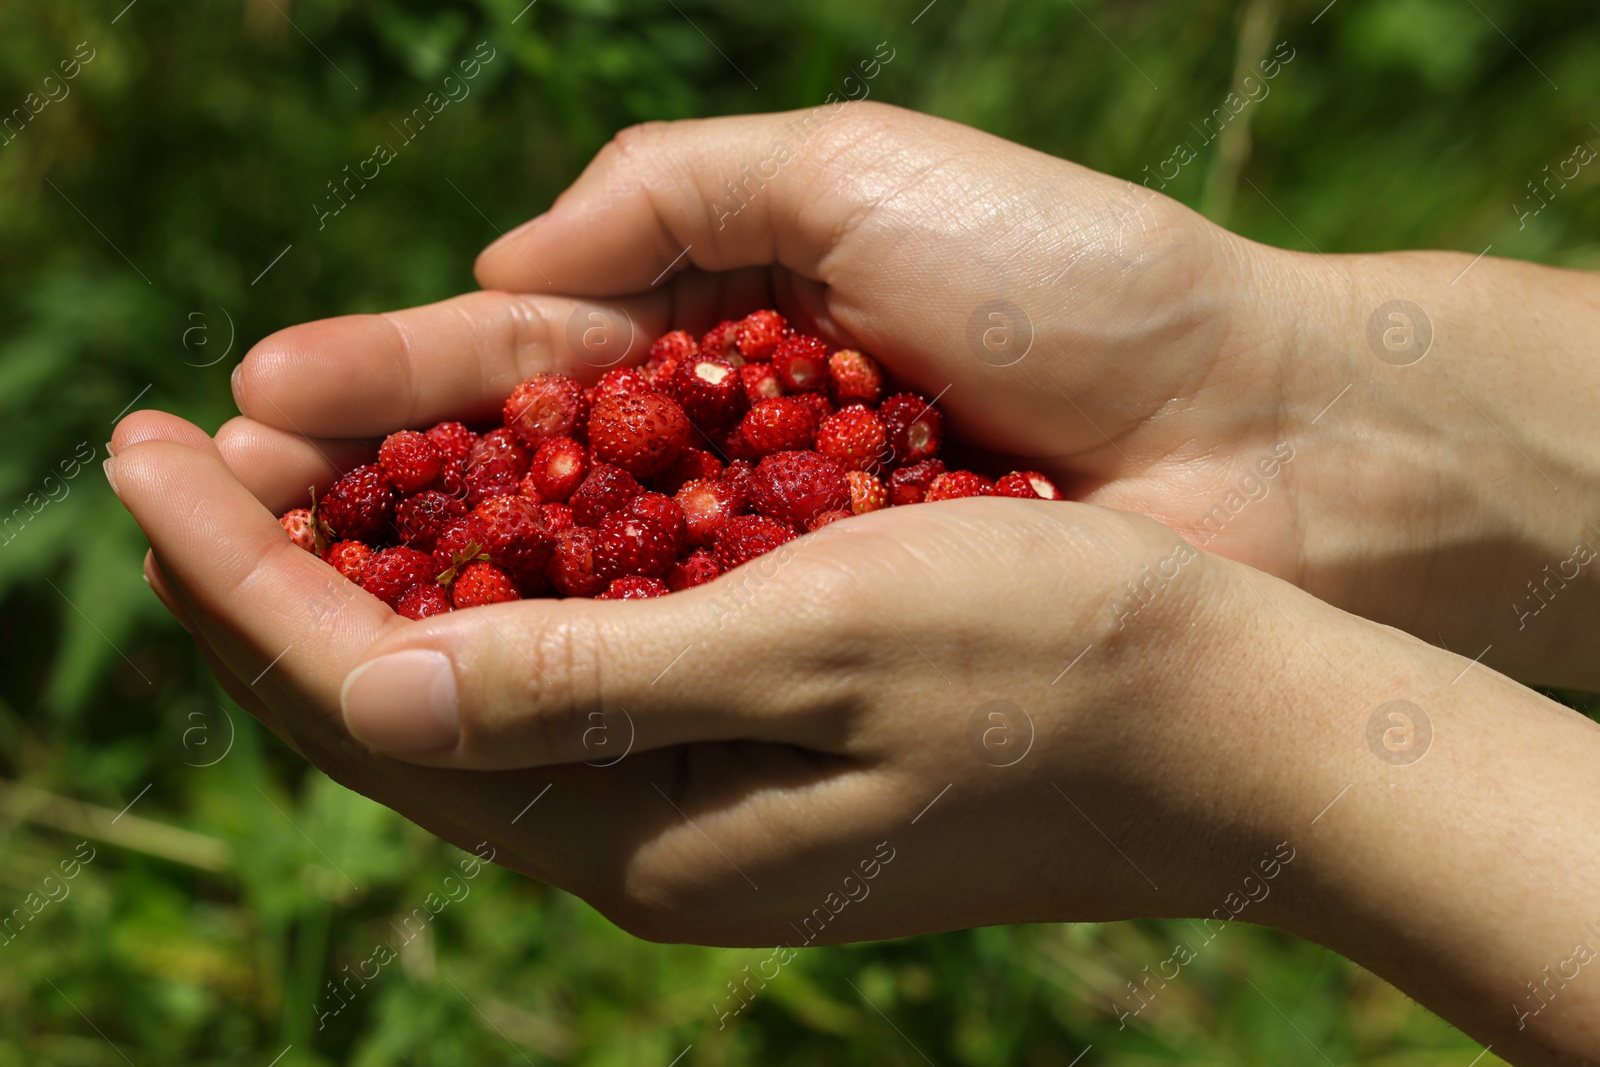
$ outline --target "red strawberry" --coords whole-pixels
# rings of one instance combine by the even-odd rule
[[[633,476],[615,466],[599,463],[592,467],[584,481],[569,499],[575,524],[582,527],[595,527],[605,517],[619,509],[644,489]]]
[[[317,508],[318,519],[337,537],[351,539],[365,538],[380,531],[388,522],[394,495],[385,480],[381,466],[373,464],[356,467],[338,479],[320,501]]]
[[[870,357],[853,350],[839,350],[828,358],[828,373],[833,395],[837,402],[842,405],[856,401],[872,406],[879,401],[883,388],[883,373],[878,363]]]
[[[723,440],[721,446],[721,451],[723,455],[730,463],[738,461],[752,462],[760,459],[760,455],[745,439],[742,432],[743,422],[731,429]]]
[[[544,516],[547,532],[552,538],[561,533],[575,526],[572,508],[566,504],[554,503],[547,503],[540,506]]]
[[[745,362],[737,347],[737,336],[740,323],[734,320],[724,320],[704,335],[699,343],[699,354],[721,358],[737,367]]]
[[[658,578],[630,575],[614,579],[605,591],[597,596],[596,600],[619,600],[652,598],[666,595],[669,591],[668,586]]]
[[[670,378],[679,362],[699,354],[699,347],[694,338],[684,331],[676,330],[663,335],[651,345],[647,362],[642,373],[653,383],[662,383]]]
[[[452,587],[453,605],[458,609],[511,601],[521,599],[509,575],[494,564],[486,562],[473,562],[463,568]]]
[[[987,496],[992,494],[994,484],[990,479],[970,471],[958,470],[939,475],[930,482],[924,497],[925,502],[931,502],[966,497]]]
[[[361,587],[393,608],[397,606],[401,597],[415,585],[426,582],[431,583],[434,578],[431,557],[426,553],[405,546],[383,549],[373,554],[362,568],[358,582]]]
[[[447,462],[460,462],[466,460],[479,436],[459,422],[440,422],[426,432],[426,436],[439,450]]]
[[[795,398],[809,405],[812,409],[818,425],[835,413],[835,408],[824,392],[816,392],[804,392],[797,394]]]
[[[518,494],[522,477],[529,472],[529,456],[509,430],[501,429],[483,435],[474,446],[468,460],[465,478],[467,504],[474,506],[493,496]]]
[[[703,549],[697,549],[688,556],[674,564],[667,576],[666,583],[669,589],[674,592],[704,584],[716,578],[721,572],[714,558],[709,552]]]
[[[822,511],[849,508],[851,500],[850,484],[846,472],[839,464],[816,452],[804,451],[787,451],[770,455],[761,461],[751,478],[750,503],[756,512],[803,528]]]
[[[543,502],[565,502],[582,482],[588,471],[589,462],[588,453],[584,446],[570,437],[558,436],[545,439],[538,447],[532,458],[528,476],[538,490]]]
[[[597,529],[593,556],[597,572],[607,579],[633,574],[659,578],[665,575],[675,561],[681,544],[681,534],[676,544],[666,529],[656,520],[620,512],[604,518]]]
[[[636,477],[646,477],[667,469],[687,445],[692,431],[682,409],[671,398],[655,393],[641,393],[630,396],[601,398],[594,406],[589,418],[588,427],[592,458],[598,462],[615,464]]]
[[[807,525],[808,531],[815,531],[832,522],[852,517],[852,511],[845,509],[834,509],[819,513]]]
[[[434,582],[423,582],[412,586],[399,600],[395,608],[398,614],[407,618],[418,620],[453,611],[453,605],[450,590]]]
[[[518,490],[517,494],[537,504],[543,504],[547,502],[546,497],[540,490],[531,470],[527,475],[522,478],[518,484]]]
[[[343,540],[329,546],[322,556],[324,560],[352,582],[358,581],[362,570],[373,554],[373,550],[367,545],[359,541]]]
[[[390,435],[384,440],[379,449],[379,462],[390,485],[401,495],[414,494],[437,484],[442,475],[446,457],[426,435],[415,431],[403,430]]]
[[[871,410],[857,406],[843,409],[825,419],[819,427],[816,438],[816,449],[848,470],[865,471],[882,465],[887,459],[885,449],[887,438],[883,424]]]
[[[863,471],[847,471],[851,489],[851,511],[858,515],[881,509],[888,504],[887,490],[883,483],[876,475]]]
[[[432,552],[440,531],[452,521],[468,513],[468,508],[463,501],[436,491],[429,490],[403,500],[396,506],[395,521],[400,540],[404,543],[425,552]]]
[[[715,357],[703,355],[680,361],[670,381],[672,389],[684,411],[696,424],[709,429],[728,425],[743,415],[749,405],[739,374],[728,361]]]
[[[749,363],[738,368],[742,387],[750,404],[754,405],[765,399],[771,399],[783,395],[783,389],[770,363]]]
[[[794,393],[820,390],[826,387],[828,380],[828,346],[818,338],[801,335],[796,335],[784,339],[776,348],[772,356],[773,369],[786,392]]]
[[[808,403],[795,397],[781,397],[759,403],[746,414],[739,427],[740,438],[758,457],[781,451],[810,449],[815,441],[817,419],[813,409]]]
[[[504,405],[504,423],[528,448],[535,448],[545,438],[570,434],[583,423],[588,407],[582,384],[567,376],[556,374],[537,374],[518,385]]]
[[[672,466],[651,480],[651,488],[658,492],[673,495],[684,485],[693,480],[717,477],[723,470],[722,462],[710,452],[695,448],[686,448]]]
[[[892,472],[888,482],[888,497],[891,505],[902,505],[922,502],[928,487],[935,478],[946,472],[942,460],[929,459],[910,466],[901,468]]]
[[[751,476],[754,470],[754,464],[750,460],[736,459],[729,462],[721,477],[731,485],[738,493],[742,501],[748,501]]]
[[[447,524],[438,535],[432,555],[432,567],[434,574],[444,581],[452,581],[467,563],[488,560],[487,547],[488,533],[482,520],[470,513]]]
[[[942,434],[942,415],[932,404],[916,394],[902,393],[887,397],[878,408],[878,416],[886,428],[889,443],[898,464],[908,465],[932,458],[938,451]]]
[[[618,367],[607,371],[595,386],[593,392],[595,399],[608,396],[625,396],[640,392],[653,391],[657,388],[647,376],[638,368],[626,367]]]
[[[761,515],[748,515],[731,518],[719,528],[713,550],[715,561],[724,573],[791,540],[797,535],[794,529],[784,522]]]
[[[483,522],[486,537],[485,546],[491,561],[506,571],[514,572],[541,569],[547,562],[553,548],[539,505],[520,495],[491,497],[475,507],[472,513]]]
[[[745,502],[744,494],[738,490],[732,482],[723,479],[693,480],[678,491],[675,498],[686,519],[686,541],[693,545],[708,545],[713,542],[717,528],[726,520],[742,512]]]
[[[594,551],[598,535],[595,529],[579,526],[558,535],[553,556],[546,568],[546,573],[557,592],[570,597],[593,597],[606,588],[607,582],[597,571]]]
[[[788,333],[788,326],[782,315],[772,310],[757,310],[740,321],[735,331],[735,342],[738,352],[748,361],[769,361],[777,345]]]
[[[673,557],[678,556],[684,544],[687,530],[685,513],[679,504],[671,497],[658,492],[645,492],[633,498],[622,510],[622,514],[656,522],[673,547]]]
[[[295,508],[284,514],[279,520],[280,524],[294,544],[311,553],[317,554],[317,536],[314,517],[311,508]]]
[[[1034,471],[1008,473],[999,479],[994,486],[993,495],[1029,499],[1034,498],[1052,500],[1063,500],[1064,496],[1058,488],[1044,474]]]

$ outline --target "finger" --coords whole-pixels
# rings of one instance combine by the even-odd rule
[[[733,604],[784,572],[783,586],[802,580],[805,543],[795,542],[712,583],[665,597],[640,601],[534,600],[436,616],[380,642],[344,684],[345,724],[352,734],[385,754],[425,765],[494,769],[568,763],[606,763],[625,754],[702,741],[748,740],[800,745],[820,751],[843,751],[842,723],[822,710],[849,702],[808,666],[826,643],[827,627],[806,616],[825,610],[802,598],[763,589],[763,605],[735,616]]]
[[[234,395],[241,412],[255,421],[308,437],[349,438],[381,436],[403,427],[418,427],[448,419],[475,422],[498,418],[504,399],[520,381],[538,372],[562,372],[592,382],[609,366],[641,362],[653,338],[669,327],[671,295],[663,292],[591,306],[570,298],[474,292],[422,307],[375,315],[349,315],[290,327],[265,338],[249,352],[234,374]]]
[[[215,438],[216,447],[235,477],[267,508],[278,515],[291,508],[307,506],[313,489],[319,496],[343,473],[360,464],[371,462],[379,444],[377,440],[310,439],[240,416],[222,425]]]
[[[147,584],[160,602],[191,635],[195,635],[195,625],[193,620],[179,601],[170,583],[161,571],[152,551],[146,551],[143,563],[143,573]]]

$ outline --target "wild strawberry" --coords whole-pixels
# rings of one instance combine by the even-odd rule
[[[994,484],[990,479],[970,471],[958,470],[939,475],[930,482],[923,500],[929,502],[967,497],[987,496],[992,494]]]
[[[868,405],[876,405],[883,393],[883,373],[878,363],[870,357],[854,350],[838,350],[828,358],[828,376],[834,398],[842,406],[855,400]]]
[[[793,539],[797,534],[791,526],[779,520],[759,515],[748,515],[731,518],[719,528],[713,550],[714,560],[724,573]]]
[[[885,460],[886,432],[882,423],[872,411],[863,407],[849,407],[832,414],[820,424],[816,438],[816,449],[848,470],[864,471],[882,464]]]
[[[438,535],[432,555],[432,571],[440,580],[446,582],[453,581],[463,567],[469,563],[488,560],[488,533],[482,520],[470,513],[447,524]]]
[[[463,499],[467,497],[468,493],[466,477],[467,461],[463,460],[446,460],[442,472],[439,489],[447,495]]]
[[[546,573],[556,591],[565,596],[574,597],[593,597],[606,588],[607,580],[598,573],[594,552],[598,535],[597,530],[579,525],[557,536],[554,553],[546,568]]]
[[[701,355],[680,362],[670,381],[673,392],[684,411],[697,425],[707,428],[722,427],[734,422],[747,410],[748,402],[738,373],[728,361],[717,357]]]
[[[474,506],[493,496],[518,494],[522,477],[529,472],[529,455],[508,430],[500,429],[483,435],[474,446],[468,460],[465,478],[466,499],[469,506]]]
[[[598,600],[620,600],[654,598],[665,595],[671,590],[658,578],[630,575],[614,579],[604,592],[594,598]]]
[[[537,374],[518,385],[504,405],[504,423],[528,448],[535,448],[545,438],[570,434],[583,423],[588,407],[582,384],[567,376],[556,374]]]
[[[395,522],[400,541],[410,546],[431,554],[440,531],[449,523],[468,513],[468,508],[463,501],[437,491],[429,490],[400,501],[396,507]]]
[[[799,398],[787,396],[761,402],[751,409],[741,421],[739,429],[740,438],[758,457],[781,451],[810,449],[815,442],[817,419],[811,406]]]
[[[847,472],[851,490],[851,509],[854,514],[858,515],[881,509],[888,504],[887,490],[883,482],[875,475],[869,472],[852,470]]]
[[[575,526],[572,508],[566,504],[554,503],[541,504],[541,511],[544,516],[547,533],[553,538],[557,535]]]
[[[460,462],[466,460],[479,436],[459,422],[440,422],[426,432],[426,436],[439,450],[447,462]]]
[[[807,530],[813,532],[830,523],[852,517],[853,513],[847,509],[835,509],[818,513],[807,525]]]
[[[548,561],[552,548],[542,512],[537,504],[520,495],[491,497],[475,507],[472,513],[483,522],[486,536],[485,547],[492,562],[510,572],[541,569]]]
[[[414,620],[418,620],[445,613],[454,610],[450,590],[434,582],[423,582],[413,586],[400,598],[395,607],[397,614]]]
[[[284,514],[279,520],[280,524],[294,544],[311,553],[317,554],[317,534],[315,528],[315,521],[311,508],[295,508]]]
[[[717,528],[726,520],[741,513],[745,504],[745,496],[731,482],[723,479],[695,480],[685,485],[674,498],[686,519],[686,542],[692,545],[708,545],[713,542]]]
[[[807,404],[812,410],[818,425],[835,413],[835,408],[826,395],[821,391],[796,393],[795,399]]]
[[[1034,471],[1008,473],[996,481],[992,495],[1028,499],[1034,498],[1052,500],[1063,500],[1064,496],[1058,488],[1044,474]]]
[[[759,460],[761,454],[754,449],[743,436],[741,424],[731,429],[721,443],[721,453],[728,462],[751,462]]]
[[[587,473],[589,464],[588,452],[578,441],[566,436],[548,437],[539,445],[531,460],[528,477],[537,489],[543,502],[565,502],[582,482]]]
[[[748,400],[751,405],[783,395],[783,389],[770,363],[749,363],[738,368],[741,384]]]
[[[379,448],[379,462],[390,485],[401,495],[414,494],[437,484],[442,476],[445,458],[436,445],[425,435],[415,431],[403,430],[387,436]]]
[[[824,511],[849,508],[851,500],[850,484],[845,471],[839,464],[814,451],[785,451],[768,456],[761,461],[751,478],[750,504],[756,512],[803,528],[817,515]]]
[[[746,362],[737,347],[737,335],[740,323],[734,320],[724,320],[703,336],[699,343],[699,354],[721,358],[736,367]]]
[[[671,465],[689,442],[691,429],[682,409],[671,398],[655,393],[642,393],[629,396],[603,398],[596,403],[589,417],[588,428],[592,459],[620,467],[636,477],[645,477],[661,472]]]
[[[797,335],[786,338],[778,344],[772,356],[774,371],[786,392],[794,393],[820,390],[826,387],[828,380],[828,345],[816,337]]]
[[[770,360],[777,345],[788,333],[787,323],[781,314],[772,310],[757,310],[740,321],[735,331],[735,342],[737,349],[746,361],[758,362]]]
[[[617,367],[607,371],[593,389],[594,399],[610,396],[620,397],[646,391],[654,391],[657,387],[640,369],[629,367]]]
[[[323,559],[346,578],[353,582],[358,581],[363,568],[373,555],[373,549],[364,543],[352,540],[342,540],[328,547],[323,555]]]
[[[547,502],[546,497],[540,490],[532,472],[532,470],[519,481],[517,494],[535,503],[541,505]]]
[[[687,529],[686,516],[681,506],[671,497],[658,492],[646,492],[640,494],[627,503],[622,510],[622,514],[652,521],[658,525],[672,547],[672,553],[675,558],[684,546]]]
[[[363,567],[358,580],[360,586],[393,608],[397,606],[402,596],[418,583],[433,582],[432,560],[428,554],[408,547],[401,546],[381,550],[373,554]]]
[[[749,496],[750,480],[754,470],[754,463],[748,460],[736,459],[729,462],[721,477],[739,493],[741,501],[747,501]]]
[[[715,455],[707,451],[691,447],[685,448],[673,465],[652,479],[650,489],[672,496],[684,485],[693,480],[716,477],[722,472],[723,464]]]
[[[896,506],[922,502],[929,486],[934,479],[946,471],[942,460],[929,459],[907,467],[903,467],[891,472],[888,483],[888,495],[890,504]]]
[[[361,539],[377,533],[388,523],[394,495],[385,480],[381,466],[373,464],[356,467],[337,480],[317,505],[318,519],[338,538]]]
[[[666,583],[669,589],[674,592],[704,584],[718,577],[721,572],[713,556],[706,549],[697,549],[688,556],[674,564],[667,576]]]
[[[676,559],[682,536],[675,545],[668,531],[656,520],[618,512],[602,520],[596,531],[594,559],[598,573],[609,579],[624,575],[635,574],[658,578],[664,576]]]
[[[452,595],[454,606],[459,609],[517,600],[521,599],[510,577],[504,570],[489,562],[475,562],[467,565],[459,574],[452,587]]]
[[[638,481],[625,471],[609,464],[597,463],[591,469],[583,482],[569,499],[575,523],[581,527],[594,527],[607,516],[621,508],[635,496],[644,491]]]
[[[886,428],[889,444],[899,465],[908,465],[932,458],[937,452],[942,438],[942,415],[932,404],[916,394],[900,393],[886,398],[878,407],[878,416]]]
[[[659,337],[651,346],[647,361],[642,372],[648,380],[659,385],[669,379],[679,362],[699,354],[699,346],[693,337],[684,331],[677,329]]]

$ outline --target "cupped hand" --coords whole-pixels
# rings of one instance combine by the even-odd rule
[[[833,525],[695,589],[652,601],[531,600],[408,621],[284,538],[273,515],[333,470],[326,446],[241,419],[214,442],[176,417],[142,412],[117,429],[113,470],[117,492],[151,539],[151,583],[191,630],[228,690],[333,777],[469,849],[487,841],[500,862],[583,896],[624,926],[649,936],[732,944],[797,943],[788,923],[867,884],[876,903],[845,912],[818,937],[832,942],[1009,921],[1183,913],[1206,899],[1220,855],[1248,864],[1246,822],[1220,801],[1195,807],[1190,792],[1219,767],[1192,774],[1195,751],[1226,751],[1231,728],[1202,725],[1204,702],[1182,665],[1199,651],[1194,622],[1205,617],[1206,563],[1169,531],[1138,518],[1077,504],[991,499],[892,510]],[[1124,629],[1110,608],[1122,575],[1177,552],[1186,576]]]

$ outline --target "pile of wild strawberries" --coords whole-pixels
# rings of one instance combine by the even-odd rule
[[[699,341],[679,330],[656,339],[643,367],[610,369],[591,389],[565,375],[538,374],[519,385],[504,404],[504,425],[480,434],[455,421],[389,435],[374,462],[344,473],[312,508],[295,508],[280,519],[290,538],[405,616],[418,619],[456,609],[546,595],[623,599],[652,597],[696,586],[827,523],[889,506],[973,496],[1062,499],[1056,487],[1039,472],[1012,472],[995,481],[967,470],[948,471],[939,458],[943,417],[930,401],[907,391],[884,396],[884,372],[871,357],[792,331],[778,312],[767,310],[718,325]]]

